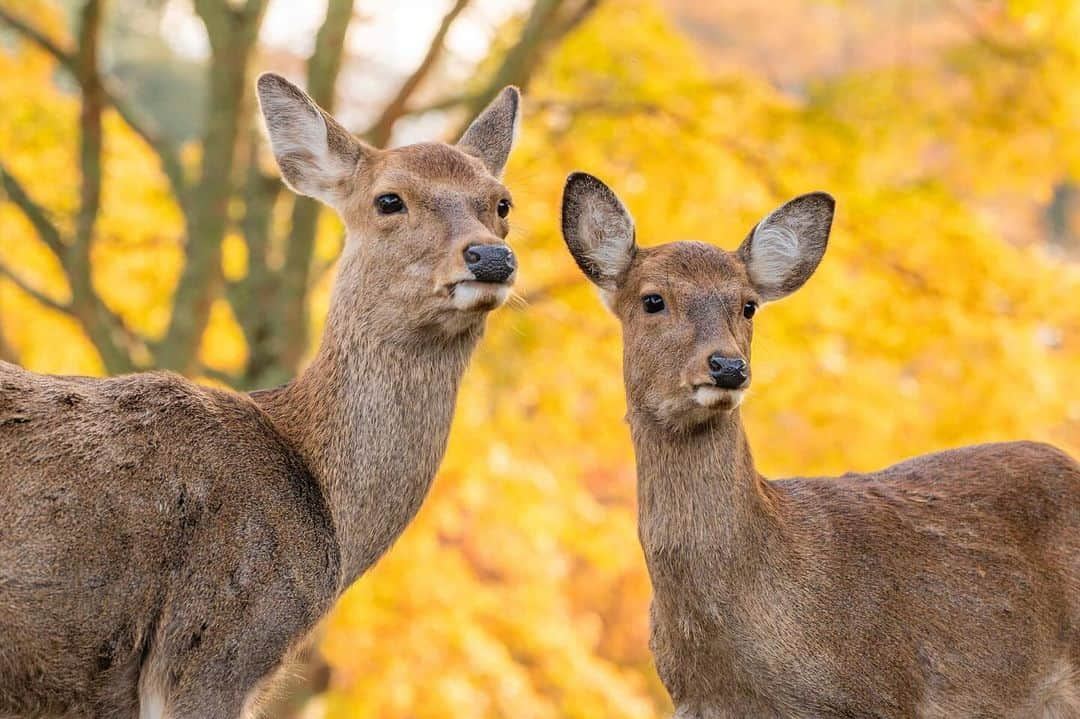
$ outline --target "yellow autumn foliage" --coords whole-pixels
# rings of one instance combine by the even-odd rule
[[[963,444],[1015,438],[1045,439],[1080,454],[1080,265],[1049,249],[1029,208],[1045,206],[1056,180],[1080,177],[1080,7],[1071,2],[1003,2],[988,31],[1018,57],[974,38],[931,56],[820,78],[799,94],[782,91],[750,67],[717,72],[653,0],[612,0],[554,49],[528,90],[528,113],[506,177],[515,199],[511,241],[521,258],[520,301],[495,313],[463,387],[446,460],[425,507],[393,551],[347,593],[323,630],[323,650],[334,671],[330,690],[311,705],[312,715],[420,719],[656,718],[670,711],[647,652],[648,581],[636,538],[633,457],[625,424],[619,330],[566,252],[558,230],[559,198],[566,173],[582,168],[606,180],[629,205],[642,245],[692,238],[733,249],[759,218],[789,196],[823,188],[838,198],[838,214],[827,254],[815,277],[792,298],[763,309],[755,323],[754,388],[743,409],[758,468],[768,476],[868,470],[920,453]],[[164,332],[182,259],[180,218],[163,176],[141,142],[108,114],[105,198],[93,260],[95,283],[109,306],[150,338]],[[0,155],[56,218],[70,217],[77,202],[75,100],[56,88],[52,61],[29,46],[0,47]],[[33,302],[8,282],[0,281],[0,326],[23,365],[43,372],[102,372],[96,353],[75,324]],[[0,203],[0,257],[40,290],[63,300],[68,288],[18,211]],[[207,366],[227,371],[243,364],[246,347],[227,302],[217,302],[200,352]],[[316,257],[327,262],[340,246],[340,224],[328,215],[320,223]],[[242,277],[247,263],[242,237],[225,239],[225,276]],[[317,339],[330,285],[325,279],[311,298]],[[64,26],[43,1],[41,16],[59,36]]]

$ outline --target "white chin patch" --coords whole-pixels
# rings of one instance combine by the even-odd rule
[[[693,397],[694,401],[699,405],[706,408],[714,408],[723,405],[729,409],[733,409],[741,403],[744,394],[744,390],[728,390],[717,387],[703,386],[699,386],[694,390]]]
[[[455,309],[462,311],[487,311],[495,309],[505,303],[509,296],[510,290],[508,285],[465,281],[454,285],[452,302]]]

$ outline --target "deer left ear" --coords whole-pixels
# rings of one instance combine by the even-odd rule
[[[576,262],[587,278],[599,287],[608,301],[631,265],[637,251],[634,222],[629,212],[611,189],[596,177],[582,172],[574,172],[568,178],[564,189],[562,205],[562,230],[565,242]]]
[[[349,191],[349,180],[358,166],[371,152],[326,112],[317,106],[307,94],[280,76],[264,72],[257,81],[257,94],[273,151],[285,183],[297,193],[318,199],[334,208],[339,208]]]
[[[471,124],[456,145],[462,149],[479,157],[493,176],[501,177],[518,132],[520,109],[520,93],[516,87],[507,86]]]
[[[754,288],[764,301],[777,300],[793,292],[803,285],[816,269],[825,251],[833,219],[835,204],[833,197],[822,191],[797,197],[773,211],[755,227],[737,250],[737,255],[743,260]]]

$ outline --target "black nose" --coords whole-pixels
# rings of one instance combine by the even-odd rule
[[[748,378],[748,367],[746,361],[740,358],[727,358],[714,353],[709,359],[710,375],[719,387],[726,389],[736,389],[742,386]]]
[[[486,282],[504,282],[512,275],[516,267],[516,258],[510,249],[504,245],[483,245],[471,245],[464,252],[464,256],[467,267],[473,274],[477,281]]]

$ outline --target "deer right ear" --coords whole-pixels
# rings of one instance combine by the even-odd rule
[[[257,80],[257,93],[273,152],[285,183],[297,193],[315,198],[333,207],[337,208],[348,193],[348,183],[367,148],[323,110],[304,92],[280,76],[272,73],[264,73]]]
[[[823,192],[816,192],[797,197],[773,211],[756,226],[738,249],[737,254],[745,264],[751,281],[764,302],[782,298],[802,286],[816,269],[826,249],[835,207],[835,199]]]
[[[568,177],[564,190],[562,205],[562,230],[565,241],[577,264],[588,278],[605,292],[614,291],[622,274],[628,269],[636,253],[635,230],[632,217],[611,189],[600,180],[586,173],[576,172]]]
[[[493,176],[501,177],[518,132],[520,113],[520,92],[515,86],[508,86],[502,90],[471,124],[457,143],[459,147],[474,154],[480,158]]]

